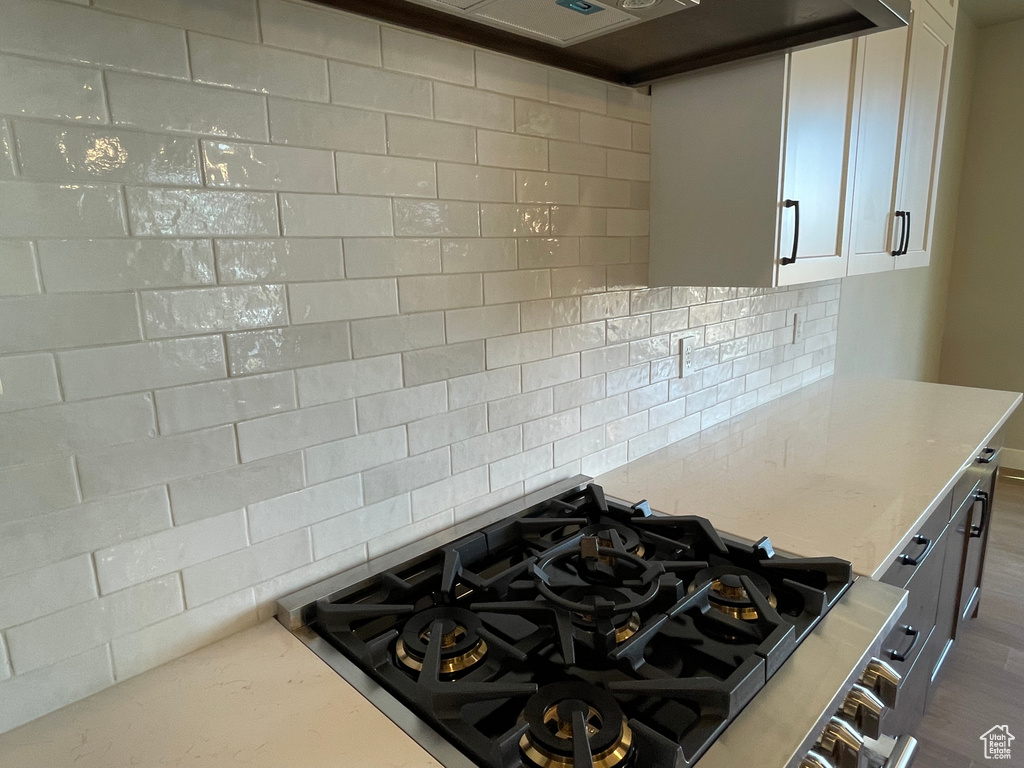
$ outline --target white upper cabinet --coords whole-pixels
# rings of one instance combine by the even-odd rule
[[[651,211],[651,285],[776,286],[840,277],[846,274],[847,169],[855,58],[854,42],[845,41],[769,59],[704,72],[653,85]]]
[[[930,0],[930,3],[938,12],[944,21],[951,27],[955,27],[958,8],[959,0]]]
[[[914,7],[904,103],[903,132],[901,146],[896,209],[905,213],[906,234],[901,254],[895,258],[896,269],[925,266],[929,263],[934,227],[935,210],[951,57],[954,32],[928,3],[922,2]]]

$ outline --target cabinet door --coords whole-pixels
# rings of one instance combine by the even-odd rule
[[[859,38],[857,45],[856,137],[852,144],[852,214],[849,250],[848,274],[861,274],[893,270],[895,263],[893,253],[899,233],[895,218],[897,153],[900,135],[909,35],[905,27]]]
[[[913,13],[902,138],[897,210],[908,212],[909,238],[905,254],[896,257],[896,269],[925,266],[929,263],[934,221],[934,213],[953,38],[953,31],[929,4],[923,1],[915,5]]]
[[[780,217],[778,259],[792,256],[794,238],[798,235],[797,262],[790,264],[778,263],[777,285],[785,285],[841,277],[846,274],[845,227],[847,208],[846,182],[855,59],[853,41],[843,41],[793,53],[789,57],[788,85],[783,164],[782,196],[779,207]],[[783,199],[799,202],[799,234],[796,229],[796,207],[783,207]]]
[[[930,4],[936,9],[946,23],[952,27],[956,27],[956,22],[959,0],[929,0]]]

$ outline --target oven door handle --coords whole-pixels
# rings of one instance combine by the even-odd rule
[[[884,768],[910,768],[916,756],[918,744],[917,740],[912,736],[905,734],[897,738],[895,745],[890,755],[884,764]]]

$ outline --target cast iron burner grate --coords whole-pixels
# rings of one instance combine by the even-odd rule
[[[631,506],[606,498],[598,485],[566,493],[318,602],[313,628],[476,763],[487,768],[681,768],[692,765],[782,663],[852,582],[851,564],[834,558],[798,559],[776,555],[766,538],[752,546],[724,541],[705,518],[654,516],[645,501]]]

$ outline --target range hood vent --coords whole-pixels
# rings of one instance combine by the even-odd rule
[[[629,86],[643,85],[679,73],[751,57],[797,49],[906,25],[910,17],[910,0],[318,0],[318,3]]]

